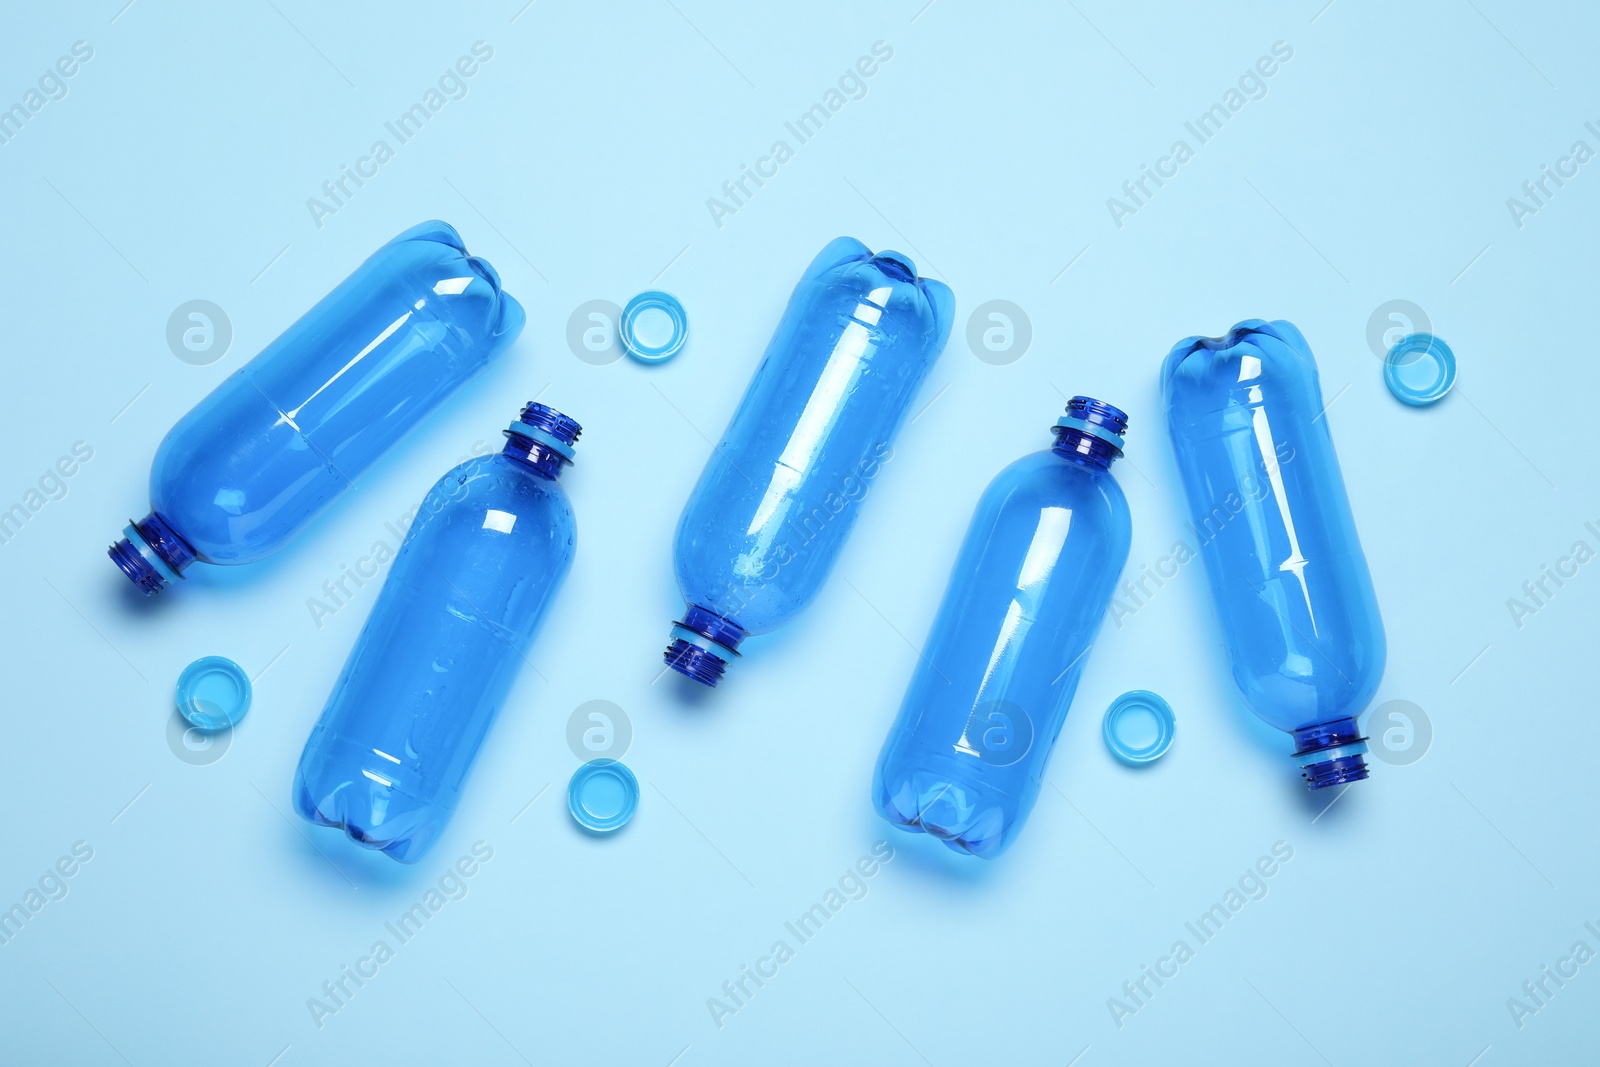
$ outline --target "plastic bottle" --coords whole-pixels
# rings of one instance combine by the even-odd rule
[[[680,518],[675,541],[675,569],[688,609],[665,653],[668,666],[707,686],[715,686],[745,638],[781,627],[815,597],[838,555],[871,482],[892,454],[891,441],[918,389],[949,336],[954,308],[954,294],[941,282],[918,278],[910,258],[891,250],[876,255],[854,238],[838,238],[827,245],[805,271],[736,413],[709,460]]]
[[[1163,362],[1162,381],[1168,424],[1192,520],[1189,536],[1199,545],[1236,686],[1256,715],[1296,739],[1295,757],[1311,789],[1367,778],[1357,717],[1373,697],[1385,667],[1386,643],[1377,602],[1328,427],[1314,358],[1302,334],[1290,322],[1247,320],[1220,338],[1191,337],[1178,343]]]
[[[1073,398],[1055,429],[1055,446],[1015,462],[997,476],[980,499],[918,665],[877,764],[873,787],[875,805],[882,817],[903,830],[929,833],[957,851],[991,859],[1011,845],[1036,801],[1049,755],[1063,724],[1091,646],[1130,551],[1131,521],[1125,497],[1108,467],[1121,453],[1127,415],[1109,404],[1082,396]]]
[[[461,785],[525,658],[541,618],[572,563],[576,534],[570,503],[558,480],[581,429],[572,419],[544,405],[529,403],[508,430],[503,452],[470,460],[444,475],[427,496],[397,555],[383,588],[302,754],[292,791],[295,810],[311,822],[343,829],[352,840],[406,863],[416,862],[436,840],[456,805]]]
[[[526,315],[486,261],[467,254],[458,232],[442,221],[415,225],[383,246],[335,289],[254,358],[234,373],[174,425],[157,449],[150,480],[151,513],[129,526],[108,553],[125,575],[147,595],[159,592],[196,560],[219,564],[248,564],[280,549],[409,431],[475,375],[521,331]]]

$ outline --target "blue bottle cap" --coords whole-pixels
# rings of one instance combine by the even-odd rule
[[[1115,756],[1129,764],[1142,765],[1160,758],[1171,747],[1175,730],[1175,717],[1168,703],[1159,695],[1149,691],[1135,690],[1123,694],[1114,700],[1107,711],[1103,723],[1104,741]]]
[[[666,361],[676,355],[684,346],[688,335],[687,317],[682,304],[672,295],[663,291],[651,290],[636,295],[625,306],[618,329],[621,342],[628,353],[642,362],[655,363]],[[664,339],[660,334],[659,319],[666,319]],[[641,332],[650,337],[649,342],[641,337]]]
[[[1414,333],[1401,338],[1389,351],[1384,361],[1384,376],[1387,387],[1396,398],[1411,406],[1427,406],[1443,398],[1453,386],[1456,374],[1456,361],[1453,352],[1445,342],[1427,333]]]
[[[248,711],[252,697],[252,687],[248,676],[238,664],[225,657],[207,656],[190,663],[180,675],[177,686],[177,706],[180,713],[190,724],[201,731],[214,732],[237,725]]]
[[[568,790],[568,806],[573,818],[584,828],[597,833],[609,833],[621,828],[631,819],[637,808],[640,790],[637,780],[629,768],[616,760],[601,758],[586,763],[579,767],[570,780]]]

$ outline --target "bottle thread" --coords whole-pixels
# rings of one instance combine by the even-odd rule
[[[508,438],[502,454],[528,465],[540,474],[553,479],[558,478],[563,467],[573,462],[573,447],[582,431],[581,425],[568,416],[553,408],[536,402],[528,402],[517,418],[503,433]]]
[[[147,596],[160,593],[171,580],[182,578],[182,573],[196,558],[196,553],[157,513],[152,512],[143,519],[130,523],[124,532],[125,536],[110,546],[108,555],[126,577]]]
[[[674,624],[672,638],[664,654],[666,664],[681,674],[709,687],[717,686],[731,660],[738,657],[737,647],[747,635],[741,626],[724,617],[697,606],[690,606],[682,621]]]
[[[1079,395],[1071,398],[1064,414],[1053,427],[1055,438],[1053,451],[1067,460],[1099,470],[1108,469],[1112,462],[1121,457],[1128,420],[1127,414],[1117,407],[1093,398]]]
[[[1365,760],[1367,738],[1361,735],[1353,718],[1346,718],[1295,730],[1296,750],[1294,756],[1310,789],[1316,790],[1367,779],[1370,775]]]

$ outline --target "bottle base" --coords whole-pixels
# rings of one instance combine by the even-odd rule
[[[877,786],[876,808],[881,817],[894,826],[906,832],[927,834],[957,853],[988,859],[994,858],[1008,847],[1012,835],[1007,833],[1009,820],[1001,807],[985,799],[982,792],[952,781],[946,776],[929,773],[914,773],[892,788],[881,782]]]
[[[441,832],[448,814],[429,804],[422,804],[391,788],[384,788],[373,783],[350,783],[336,788],[320,802],[315,799],[303,778],[297,774],[294,789],[294,808],[301,817],[314,824],[342,831],[349,840],[363,848],[377,851],[403,864],[415,864],[429,851]]]

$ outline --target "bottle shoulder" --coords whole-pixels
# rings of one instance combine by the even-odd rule
[[[458,524],[505,533],[531,533],[531,527],[572,529],[574,518],[570,500],[558,480],[541,475],[520,462],[498,453],[470,459],[448,472],[434,484],[423,504],[424,517],[445,516],[451,525]]]
[[[1096,469],[1061,457],[1052,450],[1047,449],[1021,457],[1005,468],[993,479],[985,493],[986,503],[1004,503],[1012,507],[1056,506],[1101,513],[1109,517],[1127,515],[1128,507],[1125,495],[1114,475],[1107,469]]]

